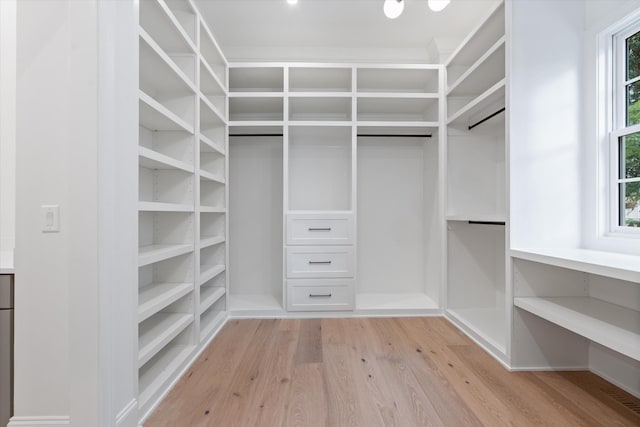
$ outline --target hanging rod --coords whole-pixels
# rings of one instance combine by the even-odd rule
[[[357,137],[397,137],[418,138],[431,138],[433,134],[416,134],[412,135],[408,134],[357,134]]]
[[[504,106],[503,108],[492,114],[479,121],[472,125],[468,126],[468,130],[470,130],[476,127],[492,118],[501,113],[505,111],[505,110]]]
[[[470,221],[472,220],[468,221],[468,224],[481,225],[497,225],[504,226],[507,224],[503,221]]]
[[[281,133],[282,134],[230,134],[229,137],[281,137],[285,136]]]

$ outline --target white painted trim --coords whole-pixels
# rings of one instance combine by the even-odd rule
[[[14,416],[7,425],[7,427],[36,427],[34,426],[43,427],[58,427],[71,426],[70,417],[66,416]]]
[[[135,426],[138,422],[138,412],[139,408],[137,399],[133,399],[116,415],[116,427]]]
[[[577,371],[589,371],[588,366],[558,366],[542,365],[540,366],[513,367],[508,367],[509,372],[548,372]]]

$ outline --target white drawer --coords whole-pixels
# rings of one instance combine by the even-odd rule
[[[292,245],[348,245],[353,244],[353,215],[349,213],[339,213],[335,214],[327,213],[321,213],[315,214],[306,213],[302,214],[287,214],[287,244]]]
[[[287,278],[346,278],[353,277],[353,267],[354,263],[353,246],[320,246],[304,247],[287,247]]]
[[[291,280],[287,281],[288,294],[287,297],[287,307],[289,311],[346,311],[353,310],[354,306],[354,291],[353,280],[335,279],[312,279],[310,280]]]

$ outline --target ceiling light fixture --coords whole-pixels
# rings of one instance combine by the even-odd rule
[[[291,5],[293,5],[297,4],[298,0],[287,0],[287,3]]]
[[[398,17],[402,12],[404,8],[404,0],[385,0],[383,9],[386,16],[390,19],[394,19]]]
[[[450,0],[428,0],[428,5],[431,10],[435,12],[438,12],[444,10],[450,2]]]

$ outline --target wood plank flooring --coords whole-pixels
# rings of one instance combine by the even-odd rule
[[[510,373],[490,356],[443,318],[353,318],[349,319],[327,319],[233,320],[229,322],[145,423],[145,427],[168,426],[301,426],[403,426],[640,426],[640,401],[589,372],[532,372]]]

